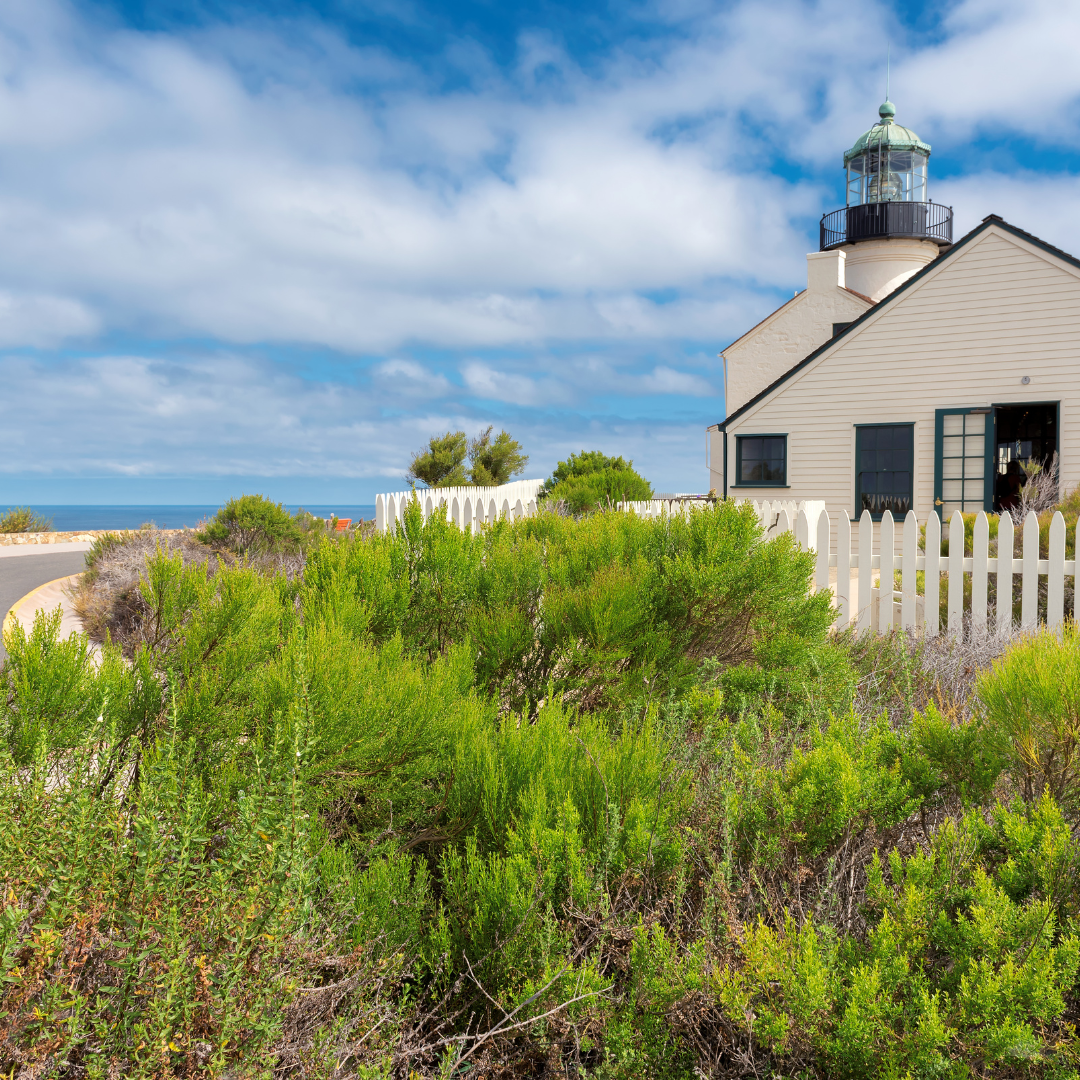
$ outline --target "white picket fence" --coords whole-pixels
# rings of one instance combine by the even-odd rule
[[[1060,512],[1055,513],[1050,524],[1048,558],[1039,558],[1039,527],[1036,515],[1030,512],[1022,526],[1021,557],[1013,557],[1016,526],[1008,512],[999,517],[998,556],[989,557],[989,522],[986,513],[979,513],[974,523],[972,555],[966,557],[964,523],[958,511],[948,521],[948,555],[941,555],[941,521],[936,514],[929,515],[925,527],[925,551],[919,549],[920,524],[912,511],[899,523],[887,510],[877,524],[865,510],[855,528],[855,551],[852,547],[852,524],[846,514],[836,516],[837,550],[831,551],[831,519],[826,512],[818,517],[815,530],[803,510],[792,521],[785,510],[779,511],[776,533],[793,529],[799,545],[816,553],[815,587],[819,590],[833,588],[839,610],[838,629],[853,625],[859,630],[883,633],[896,626],[934,636],[939,634],[940,574],[947,574],[947,633],[962,635],[967,615],[973,633],[1004,632],[1013,626],[1013,579],[1021,580],[1020,630],[1033,631],[1040,622],[1040,577],[1046,580],[1045,622],[1051,630],[1063,625],[1066,578],[1071,578],[1074,588],[1072,619],[1080,619],[1080,589],[1076,588],[1076,559],[1066,559],[1066,523]],[[991,622],[988,585],[993,575],[998,603]],[[965,575],[971,575],[971,607],[966,614],[964,608]],[[917,594],[917,571],[925,571],[924,594]],[[890,588],[897,570],[901,572],[901,589]]]
[[[537,509],[537,497],[544,480],[536,479],[513,481],[504,485],[488,487],[450,487],[380,494],[376,498],[376,531],[382,533],[392,530],[402,518],[406,506],[414,497],[419,501],[425,520],[441,508],[449,520],[462,528],[476,528],[485,523],[507,518],[514,519],[535,514]]]
[[[963,634],[966,618],[973,633],[1004,632],[1013,626],[1013,579],[1021,581],[1020,630],[1033,631],[1040,623],[1040,578],[1045,586],[1045,622],[1052,630],[1064,624],[1066,579],[1071,579],[1074,589],[1071,617],[1080,623],[1080,590],[1076,583],[1077,560],[1066,558],[1066,522],[1058,511],[1050,522],[1048,559],[1039,558],[1039,522],[1032,512],[1022,524],[1021,557],[1013,557],[1016,525],[1007,512],[999,517],[998,556],[989,557],[990,530],[987,515],[980,512],[974,523],[972,556],[965,556],[964,520],[956,511],[948,522],[948,555],[941,555],[942,523],[936,513],[926,520],[924,549],[920,548],[920,523],[913,511],[897,522],[887,510],[876,524],[867,510],[854,526],[846,513],[830,517],[821,500],[794,501],[752,502],[769,539],[791,530],[802,549],[816,553],[814,589],[833,591],[838,612],[837,629],[853,626],[860,632],[886,633],[894,626],[936,636],[943,629],[953,635]],[[681,510],[655,502],[624,504],[624,508],[649,517]],[[947,574],[947,614],[945,628],[940,627],[941,574]],[[996,596],[1004,600],[991,610],[988,587],[992,576],[996,583]],[[964,612],[965,575],[970,575],[971,610]],[[917,572],[925,573],[923,593],[917,592]],[[897,569],[901,574],[901,589],[891,588]],[[837,547],[831,546],[834,525]]]

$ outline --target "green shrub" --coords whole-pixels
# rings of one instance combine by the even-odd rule
[[[169,735],[145,754],[138,775],[103,775],[99,765],[117,752],[115,732],[105,720],[60,759],[41,751],[22,769],[0,750],[0,884],[5,898],[0,923],[0,1000],[6,1056],[56,1076],[56,1057],[90,1077],[186,1075],[204,1067],[216,1075],[232,1067],[253,1076],[269,1066],[271,1047],[282,1039],[286,1008],[298,988],[285,967],[311,911],[305,897],[313,888],[304,815],[297,812],[299,793],[290,760],[303,755],[302,732],[279,731],[279,747],[267,751],[225,818],[217,815],[199,780],[193,744]]]
[[[1026,813],[1001,810],[990,828],[976,811],[957,824],[948,821],[934,836],[930,848],[907,857],[891,851],[886,864],[876,857],[868,870],[867,901],[870,926],[866,939],[841,941],[827,928],[788,917],[776,928],[760,923],[742,928],[739,964],[717,972],[716,987],[726,1017],[776,1060],[814,1065],[826,1075],[839,1077],[970,1076],[968,1062],[983,1061],[993,1075],[1016,1075],[1008,1070],[1040,1065],[1046,1075],[1071,1075],[1072,1031],[1064,1019],[1080,965],[1080,938],[1068,918],[1059,922],[1060,899],[1076,880],[1067,868],[1076,862],[1075,844],[1055,803],[1046,797],[1033,824]]]
[[[995,751],[1000,753],[1028,803],[1039,799],[1045,787],[1057,802],[1073,816],[1080,810],[1080,635],[1071,623],[1060,637],[1048,629],[1018,641],[977,680],[976,690],[980,713]]]
[[[540,498],[563,501],[570,513],[579,514],[609,507],[619,502],[648,500],[653,496],[650,484],[633,469],[633,464],[620,457],[609,457],[598,451],[582,451],[559,463],[539,494]]]
[[[796,746],[781,786],[789,808],[784,816],[792,823],[791,841],[805,844],[809,856],[816,857],[852,832],[872,828],[880,833],[908,817],[919,805],[902,770],[902,740],[881,720],[866,730],[853,715],[841,721],[834,721],[825,731],[814,730],[808,752]]]
[[[457,529],[437,514],[425,522],[417,504],[410,503],[396,534],[353,545],[322,545],[310,555],[305,576],[307,602],[382,642],[400,631],[408,651],[430,660],[459,640],[473,642],[477,685],[512,711],[532,713],[549,692],[566,695],[567,700],[592,710],[687,683],[702,660],[710,658],[723,668],[755,664],[790,675],[785,686],[795,697],[797,673],[819,671],[825,684],[850,682],[849,669],[840,654],[824,652],[833,615],[827,594],[807,595],[814,561],[787,536],[765,543],[753,513],[728,502],[672,518],[645,520],[629,514],[605,513],[578,522],[549,513],[511,523],[502,521],[478,534]]]
[[[262,495],[243,495],[227,501],[201,532],[201,538],[206,544],[244,554],[250,552],[274,552],[298,549],[303,535],[298,523],[281,504],[274,503]]]
[[[11,632],[0,682],[0,1001],[4,1069],[132,1075],[433,1075],[570,1073],[660,1080],[725,1069],[781,1076],[1067,1077],[1075,1073],[1080,865],[1069,758],[1075,635],[1022,642],[980,681],[980,712],[950,698],[936,707],[934,658],[897,636],[871,642],[832,636],[829,595],[808,596],[814,562],[787,537],[765,542],[752,512],[725,502],[670,519],[601,512],[576,520],[553,513],[464,532],[411,504],[393,536],[305,539],[306,561],[218,558],[202,547],[139,551],[138,633],[95,658],[80,637],[60,641],[58,614]],[[1028,797],[1001,805],[1004,767]]]
[[[652,489],[650,483],[631,470],[608,469],[585,476],[573,478],[560,485],[551,497],[563,501],[571,513],[580,514],[610,507],[625,501],[641,501],[651,499]]]
[[[0,699],[0,722],[8,752],[18,765],[28,764],[41,744],[50,750],[78,744],[104,707],[107,685],[113,684],[116,673],[111,666],[107,678],[100,676],[94,665],[88,641],[80,635],[58,640],[62,610],[58,607],[51,612],[38,612],[29,633],[16,621],[5,637],[7,652],[7,692]]]
[[[46,519],[28,507],[13,507],[0,514],[0,533],[41,532],[51,531],[52,525],[52,519]]]

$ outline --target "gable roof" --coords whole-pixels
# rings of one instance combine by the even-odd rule
[[[1041,249],[1080,270],[1080,259],[1007,222],[997,214],[990,214],[951,247],[918,271],[880,301],[872,306],[842,331],[830,339],[796,364],[730,415],[716,425],[717,430],[725,431],[728,425],[771,394],[792,377],[849,334],[853,333],[874,314],[894,301],[897,297],[947,260],[977,237],[994,225]]]

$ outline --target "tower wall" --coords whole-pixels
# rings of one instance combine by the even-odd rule
[[[841,250],[846,252],[846,287],[868,296],[875,302],[882,299],[935,258],[941,249],[934,242],[914,239],[891,238],[879,240],[870,240],[844,246]]]

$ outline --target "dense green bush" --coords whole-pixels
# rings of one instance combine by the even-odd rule
[[[39,532],[50,531],[52,526],[52,519],[47,519],[35,512],[29,507],[14,507],[6,510],[0,516],[0,533],[25,532]]]
[[[275,503],[261,495],[243,495],[228,501],[201,531],[201,538],[206,544],[238,552],[294,550],[299,547],[303,537],[299,521],[287,512],[283,505]]]
[[[651,485],[633,469],[633,464],[620,457],[609,457],[598,451],[582,451],[559,463],[539,494],[540,498],[561,501],[571,513],[578,514],[612,506],[620,502],[648,500],[652,497]]]
[[[1019,642],[979,683],[973,704],[899,639],[830,638],[828,596],[807,597],[813,562],[785,536],[765,543],[752,513],[726,503],[657,521],[604,512],[577,521],[552,513],[467,533],[411,507],[395,535],[313,543],[301,575],[231,559],[203,564],[161,550],[145,559],[135,634],[93,656],[84,639],[58,640],[58,613],[9,633],[0,692],[0,1071],[49,1076],[343,1076],[586,1075],[624,1079],[711,1076],[1075,1077],[1080,867],[1067,767],[1077,643],[1073,633]]]
[[[315,602],[357,632],[385,641],[400,632],[408,650],[429,660],[443,653],[453,641],[471,641],[478,685],[515,711],[531,711],[551,691],[589,709],[612,704],[635,694],[665,692],[691,678],[701,660],[709,658],[727,667],[759,661],[771,671],[809,675],[824,649],[832,616],[827,595],[807,596],[813,557],[798,551],[789,535],[764,545],[752,511],[727,503],[683,517],[644,520],[628,514],[603,514],[578,522],[548,513],[513,524],[501,523],[478,534],[462,531],[437,516],[425,522],[417,504],[408,506],[398,534],[350,546],[323,546],[310,556],[305,576]],[[839,656],[830,653],[823,667],[844,667]]]
[[[747,1039],[778,1059],[806,1060],[807,1050],[829,1077],[970,1075],[963,1061],[980,1062],[990,1075],[1016,1075],[1008,1070],[1042,1068],[1050,1075],[1072,1075],[1077,1060],[1071,1027],[1062,1020],[1080,968],[1080,940],[1073,921],[1077,912],[1075,844],[1056,804],[1046,795],[1032,819],[1026,811],[999,808],[990,827],[978,811],[938,829],[929,848],[906,857],[892,850],[886,865],[876,854],[869,870],[865,904],[870,922],[865,939],[839,940],[825,928],[787,918],[782,926],[746,926],[740,965],[718,973],[717,990],[727,1019],[745,1030]]]
[[[1011,651],[978,679],[977,694],[990,743],[1007,763],[1028,801],[1037,800],[1045,789],[1074,816],[1080,809],[1080,637],[1075,626],[1069,625],[1061,638],[1046,629],[1017,644]]]

